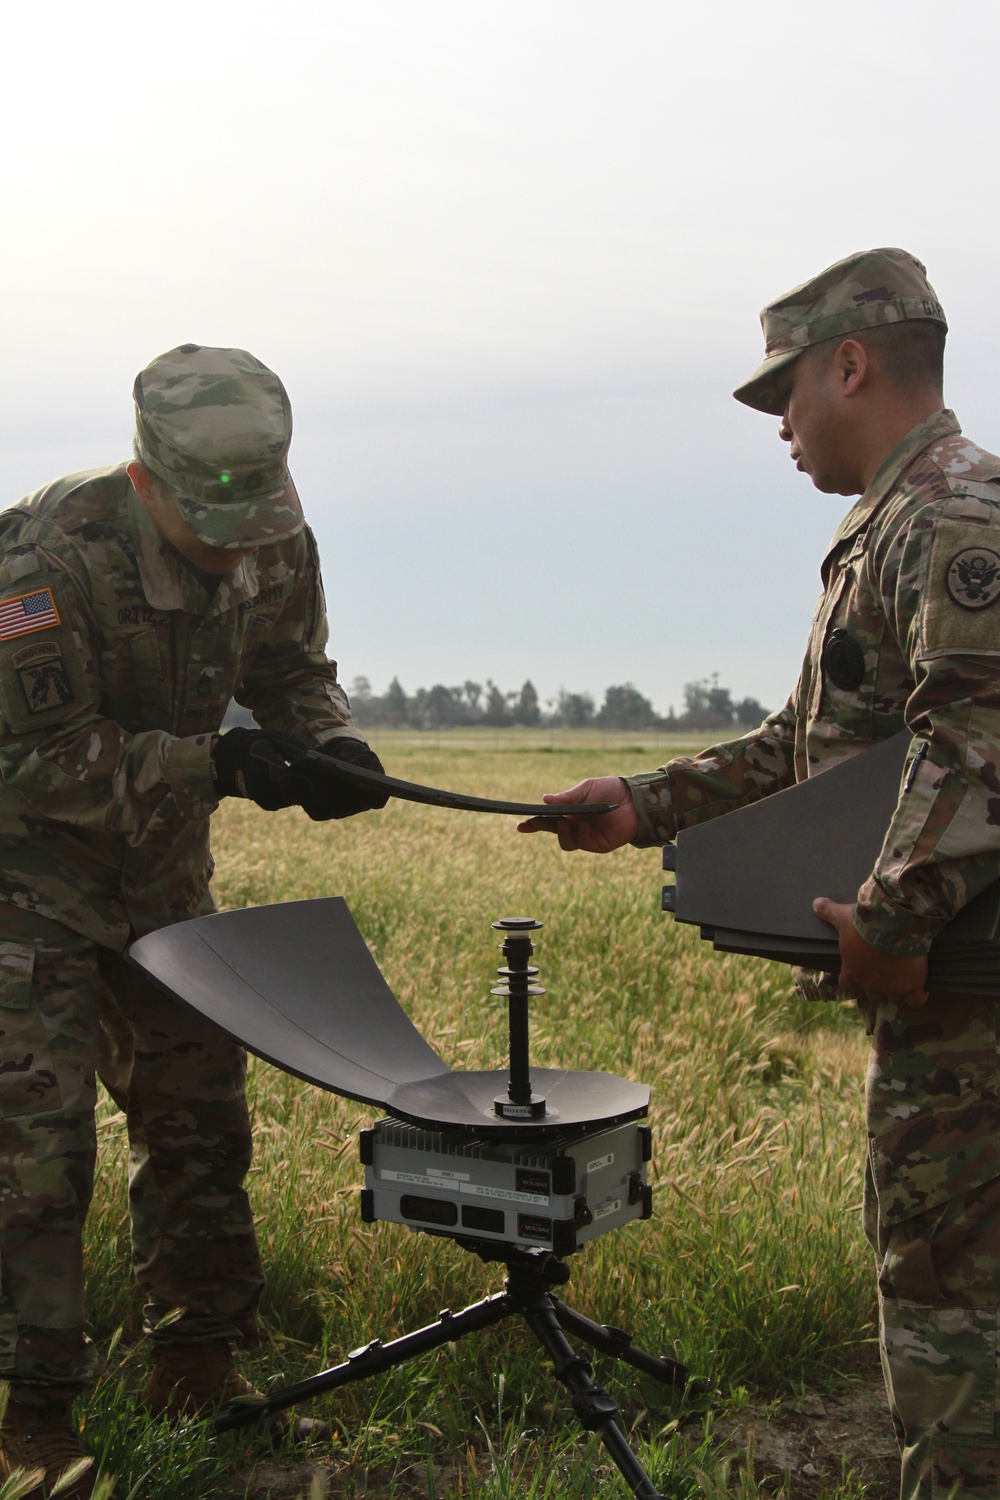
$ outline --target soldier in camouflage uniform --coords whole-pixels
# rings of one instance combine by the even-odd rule
[[[941,395],[945,316],[919,261],[889,248],[850,256],[772,304],[762,314],[767,357],[734,395],[753,408],[779,416],[794,461],[823,492],[860,496],[837,530],[822,566],[823,585],[799,682],[787,705],[746,736],[635,777],[595,779],[547,800],[623,800],[619,810],[590,822],[531,820],[523,828],[556,832],[563,847],[607,851],[630,840],[648,845],[814,775],[906,728],[914,736],[897,807],[876,866],[850,907],[819,898],[814,909],[837,928],[842,964],[839,988],[819,975],[801,977],[812,998],[856,995],[873,1043],[866,1093],[868,1137],[865,1227],[877,1258],[883,1370],[901,1449],[903,1500],[967,1494],[1000,1495],[1000,1436],[996,1412],[997,1321],[1000,1310],[1000,1083],[996,1002],[926,992],[926,953],[933,939],[964,904],[1000,875],[1000,460],[966,439]]]
[[[251,1337],[263,1278],[244,1181],[251,1152],[243,1050],[205,1019],[156,990],[122,958],[133,936],[212,911],[209,819],[223,795],[249,795],[270,808],[301,802],[313,817],[343,816],[377,803],[332,781],[319,790],[299,784],[274,752],[293,738],[378,770],[325,653],[327,626],[316,548],[285,465],[292,427],[287,395],[277,377],[247,352],[186,345],[155,360],[137,377],[135,461],[58,480],[0,515],[0,1376],[11,1382],[11,1400],[0,1433],[0,1479],[15,1464],[44,1468],[49,1482],[81,1451],[70,1423],[70,1401],[93,1377],[93,1352],[84,1331],[81,1233],[93,1180],[95,1079],[99,1075],[127,1116],[134,1267],[143,1289],[155,1368],[143,1395],[152,1410],[192,1409],[251,1390],[233,1367],[232,1342]],[[252,710],[263,729],[218,732],[233,695]],[[92,1473],[69,1493],[90,1495]]]

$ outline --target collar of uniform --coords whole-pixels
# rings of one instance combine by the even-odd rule
[[[882,502],[899,481],[907,467],[932,443],[961,431],[957,418],[951,410],[945,409],[936,413],[913,428],[887,456],[862,495],[841,522],[828,548],[827,555],[841,543],[854,535],[866,525]]]
[[[247,555],[231,576],[221,577],[211,599],[201,579],[160,536],[141,502],[130,493],[129,507],[136,543],[136,553],[144,595],[151,606],[159,610],[179,610],[198,615],[215,615],[224,613],[239,603],[254,597],[260,591],[254,553]]]

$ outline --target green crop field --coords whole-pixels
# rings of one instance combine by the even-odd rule
[[[295,809],[273,815],[228,802],[215,819],[216,898],[223,908],[343,894],[396,995],[451,1066],[488,1069],[504,1063],[506,1011],[488,995],[500,957],[490,923],[501,914],[532,914],[544,923],[535,955],[547,993],[533,1008],[532,1057],[540,1065],[606,1070],[647,1082],[653,1090],[655,1217],[602,1238],[574,1259],[567,1301],[596,1318],[625,1327],[646,1348],[676,1356],[717,1389],[716,1414],[793,1392],[824,1391],[874,1368],[872,1277],[859,1223],[863,1036],[848,1006],[810,1007],[793,998],[786,968],[717,954],[659,911],[659,852],[627,849],[606,858],[561,854],[553,838],[518,836],[511,818],[464,815],[394,802],[384,810],[340,824],[314,825]],[[500,1274],[446,1240],[359,1220],[357,1134],[373,1113],[256,1063],[250,1074],[258,1144],[251,1185],[269,1279],[261,1346],[245,1355],[246,1370],[264,1388],[300,1379],[376,1336],[387,1339],[500,1288]],[[584,1498],[627,1495],[595,1440],[584,1436],[528,1331],[516,1320],[316,1403],[335,1428],[330,1495]],[[119,1476],[118,1494],[157,1500],[267,1493],[246,1487],[254,1458],[282,1470],[263,1438],[238,1434],[215,1443],[194,1426],[176,1434],[146,1423],[135,1400],[145,1363],[137,1296],[129,1279],[123,1123],[109,1108],[102,1122],[100,1185],[88,1229],[91,1332],[107,1356],[105,1374],[86,1411],[87,1436]],[[649,768],[676,748],[654,741],[501,733],[458,740],[379,735],[376,743],[393,774],[479,794],[535,799],[589,774]],[[758,1494],[752,1479],[728,1470],[708,1439],[712,1419],[668,1407],[659,1388],[597,1356],[596,1375],[622,1404],[622,1421],[665,1496]],[[275,1489],[275,1494],[323,1496],[327,1481],[319,1476],[301,1489]],[[830,1495],[857,1497],[864,1488],[848,1473]]]

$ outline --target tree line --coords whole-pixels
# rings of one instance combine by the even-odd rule
[[[362,727],[379,726],[435,730],[472,726],[503,728],[517,725],[533,727],[712,732],[756,727],[769,712],[752,696],[736,701],[715,675],[683,686],[684,710],[678,716],[672,706],[665,717],[657,714],[651,702],[631,682],[607,687],[600,708],[588,692],[561,692],[543,705],[530,678],[518,690],[504,691],[488,678],[484,684],[469,680],[458,686],[437,685],[417,689],[411,696],[395,677],[384,694],[376,695],[367,677],[356,677],[348,688],[355,720]]]

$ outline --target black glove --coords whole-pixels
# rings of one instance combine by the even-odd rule
[[[213,783],[218,797],[235,796],[249,798],[266,810],[271,811],[297,804],[306,788],[300,776],[289,768],[286,760],[306,753],[307,746],[292,736],[278,731],[242,728],[233,728],[218,738],[211,753]]]
[[[268,811],[299,804],[315,822],[346,817],[365,810],[384,807],[389,794],[338,777],[333,769],[328,773],[307,765],[294,765],[310,748],[294,737],[281,731],[235,728],[218,738],[211,755],[213,781],[218,797],[233,796],[248,797]],[[319,751],[370,770],[383,771],[382,763],[366,744],[346,735],[330,741]]]
[[[388,794],[379,789],[367,787],[337,776],[310,768],[299,777],[308,784],[302,796],[297,799],[312,820],[319,821],[347,817],[366,810],[383,808],[388,800]],[[384,769],[377,755],[364,743],[352,737],[342,736],[325,742],[319,749],[319,754],[328,755],[365,769],[384,773]]]

